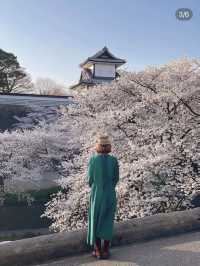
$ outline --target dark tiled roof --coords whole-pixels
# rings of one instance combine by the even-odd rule
[[[0,96],[2,95],[3,97],[3,95],[12,97],[13,95],[13,97],[16,96],[20,96],[25,97],[23,96],[32,97],[36,97],[51,98],[66,98],[66,99],[70,97],[73,97],[71,96],[62,96],[46,95],[32,94],[16,93],[4,93],[0,92]]]
[[[81,73],[80,81],[85,80],[91,80],[92,78],[92,71],[89,69],[83,69]]]
[[[105,47],[104,48],[92,56],[87,58],[84,62],[79,65],[82,67],[88,62],[107,62],[119,64],[123,64],[127,62],[123,59],[118,58],[111,53],[108,49],[109,48]]]

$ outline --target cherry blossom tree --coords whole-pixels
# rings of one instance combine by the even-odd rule
[[[158,213],[184,209],[192,207],[190,202],[191,196],[199,182],[200,155],[199,151],[200,123],[200,69],[198,61],[185,58],[170,63],[161,67],[149,67],[145,70],[140,72],[124,72],[120,79],[109,85],[98,86],[83,90],[82,94],[77,96],[78,107],[68,110],[68,117],[77,122],[74,128],[74,137],[78,134],[81,145],[80,155],[76,162],[77,172],[61,180],[60,184],[66,189],[67,193],[60,193],[48,203],[45,215],[53,219],[52,230],[71,230],[84,227],[87,222],[87,211],[89,196],[89,190],[86,178],[87,162],[94,149],[95,136],[99,132],[107,132],[113,139],[113,153],[120,159],[120,181],[117,187],[118,199],[118,205],[116,219],[118,221]]]
[[[63,115],[53,124],[42,124],[37,126],[32,130],[0,134],[1,156],[2,165],[0,175],[6,175],[8,180],[31,180],[36,183],[38,178],[42,178],[43,170],[50,168],[59,173],[60,177],[57,182],[62,186],[62,190],[47,204],[44,215],[54,220],[50,229],[57,231],[73,230],[85,227],[87,223],[87,215],[90,189],[88,185],[86,175],[89,158],[94,152],[94,148],[96,137],[100,132],[110,134],[112,141],[112,153],[118,157],[120,164],[120,180],[116,188],[118,197],[116,221],[122,221],[128,219],[150,215],[161,212],[167,212],[192,208],[191,199],[192,194],[199,185],[200,151],[199,153],[200,121],[200,62],[194,59],[183,58],[159,67],[149,67],[139,72],[123,72],[118,80],[111,83],[97,86],[82,90],[82,93],[74,95],[74,104],[69,106],[63,111]]]

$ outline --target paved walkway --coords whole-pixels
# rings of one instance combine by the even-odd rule
[[[116,247],[111,248],[111,256],[109,260],[97,260],[92,257],[88,253],[74,257],[71,257],[54,261],[44,264],[36,265],[39,266],[77,266],[79,265],[84,266],[88,265],[89,266],[139,266],[200,266],[200,232],[194,232],[190,233],[184,234],[177,236],[153,240],[148,242],[129,245],[121,247]]]

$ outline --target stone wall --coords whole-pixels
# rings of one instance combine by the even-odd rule
[[[82,252],[89,251],[90,247],[86,246],[86,230],[80,230],[80,231],[57,233],[45,236],[36,237],[28,239],[20,240],[2,244],[0,250],[0,265],[3,266],[13,265],[18,266],[29,265],[39,263],[60,257],[74,255]],[[160,237],[168,236],[187,232],[196,230],[200,230],[200,208],[194,208],[194,209],[169,213],[159,214],[142,218],[138,218],[114,224],[114,234],[112,244],[113,246],[130,244],[135,242],[153,239]]]

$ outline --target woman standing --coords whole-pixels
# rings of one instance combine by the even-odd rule
[[[119,180],[119,167],[117,158],[109,154],[111,151],[111,144],[108,136],[100,136],[97,141],[96,146],[96,152],[98,153],[91,157],[89,162],[88,169],[87,179],[88,183],[91,188],[89,209],[88,214],[88,223],[87,240],[87,244],[94,246],[94,250],[92,255],[99,259],[102,258],[106,259],[110,256],[109,249],[110,243],[112,239],[114,219],[116,210],[116,204],[117,202],[115,188],[116,185]],[[104,239],[104,244],[103,249],[101,249],[101,239]]]

